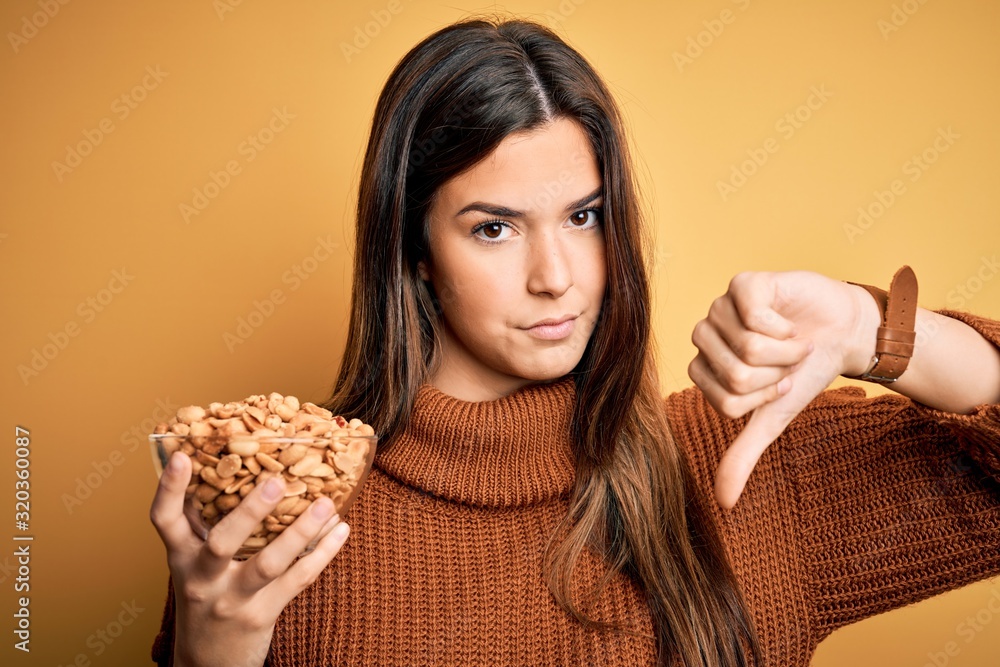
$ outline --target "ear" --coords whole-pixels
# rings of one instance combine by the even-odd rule
[[[426,281],[430,281],[430,274],[427,268],[425,260],[419,260],[417,266],[419,275],[422,280]]]

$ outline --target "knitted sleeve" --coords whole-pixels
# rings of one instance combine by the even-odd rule
[[[151,651],[151,656],[154,663],[161,667],[171,667],[173,655],[174,629],[174,598],[172,582],[172,578],[168,578],[167,594],[161,619],[161,627],[154,639]]]
[[[782,457],[794,502],[788,510],[799,527],[797,547],[814,616],[812,626],[821,639],[840,627],[1000,573],[1000,404],[978,406],[970,415],[936,410],[897,394],[867,398],[859,386],[824,392],[823,404],[789,425],[789,440]],[[937,311],[971,326],[1000,347],[1000,322],[953,311]]]
[[[751,613],[755,618],[764,653],[776,664],[806,664],[817,644],[838,628],[979,580],[1000,575],[1000,405],[981,405],[969,415],[938,411],[896,393],[869,398],[860,385],[822,391],[788,426],[759,459],[735,508],[725,511],[709,501]],[[699,492],[712,499],[718,462],[748,422],[749,415],[729,420],[714,410],[696,386],[666,396],[665,409],[674,439],[688,459]],[[1000,347],[1000,322],[963,313],[937,311],[966,323]]]

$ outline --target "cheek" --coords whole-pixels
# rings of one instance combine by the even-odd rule
[[[439,302],[445,314],[452,318],[468,316],[475,310],[475,303],[478,295],[488,290],[474,273],[449,268],[435,274],[435,278],[432,283]]]
[[[585,271],[581,274],[582,278],[585,283],[588,293],[599,300],[602,299],[606,288],[607,278],[607,269],[603,242],[599,249],[593,253],[592,258],[587,264]]]
[[[491,320],[496,319],[497,303],[497,286],[485,283],[482,276],[473,271],[457,271],[450,268],[436,273],[432,282],[438,303],[441,316],[451,329],[463,339],[476,338]]]

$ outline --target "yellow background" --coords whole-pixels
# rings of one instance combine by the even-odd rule
[[[314,400],[325,398],[343,350],[350,271],[350,230],[360,164],[375,99],[391,67],[415,43],[434,30],[477,11],[513,12],[545,21],[590,59],[610,84],[626,115],[657,240],[656,322],[665,392],[686,386],[690,330],[735,273],[745,269],[810,269],[838,278],[885,286],[898,265],[912,264],[920,280],[923,307],[957,307],[1000,318],[1000,281],[990,263],[1000,250],[997,158],[1000,153],[1000,5],[992,1],[788,0],[673,2],[542,0],[504,3],[403,1],[394,14],[384,0],[349,2],[69,2],[14,0],[0,7],[3,107],[0,218],[4,424],[29,427],[32,439],[32,653],[12,652],[13,577],[8,547],[0,550],[0,611],[4,664],[69,664],[81,653],[95,665],[144,665],[160,615],[167,574],[162,547],[146,517],[156,478],[145,443],[129,436],[149,429],[160,405],[201,404],[275,390]],[[961,649],[948,666],[994,667],[1000,651],[1000,618],[968,642],[956,627],[1000,592],[995,579],[840,630],[820,646],[813,665],[923,666],[951,640]],[[906,191],[852,243],[844,228],[899,178]],[[724,201],[716,185],[770,139],[779,149]],[[233,159],[240,171],[188,222],[180,210]],[[903,169],[948,127],[958,136],[916,182]],[[244,342],[227,345],[224,337],[277,289],[281,300]],[[143,610],[112,644],[91,637],[133,602]],[[811,86],[829,92],[790,137],[778,122],[809,99]],[[1,450],[0,496],[13,507],[13,439],[11,432]],[[87,475],[111,471],[78,505],[64,503]],[[92,148],[72,171],[56,173],[70,146]],[[36,351],[52,356],[37,375],[20,376]],[[248,135],[271,140],[249,160]],[[679,66],[675,55],[689,49],[698,56]],[[124,288],[112,278],[116,269],[128,276]],[[262,132],[273,119],[281,132]],[[274,119],[274,108],[295,118]]]

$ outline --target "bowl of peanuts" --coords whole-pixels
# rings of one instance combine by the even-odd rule
[[[257,526],[234,556],[238,559],[249,558],[274,540],[316,499],[324,495],[331,498],[338,514],[343,518],[360,493],[374,459],[377,438],[372,427],[357,419],[347,419],[315,404],[275,392],[267,395],[252,395],[240,401],[181,407],[167,422],[160,422],[149,437],[156,471],[159,477],[173,452],[181,451],[192,459],[192,478],[185,494],[185,513],[195,533],[205,539],[212,528],[258,485],[273,477],[284,477],[286,491],[276,508]],[[301,554],[309,553],[315,546],[315,540]]]

